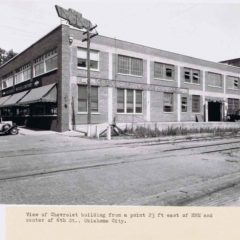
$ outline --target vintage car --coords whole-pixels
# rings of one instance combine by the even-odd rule
[[[14,122],[10,121],[2,121],[2,119],[0,119],[0,133],[1,135],[6,134],[14,135],[18,134],[19,131],[16,125],[12,123]]]

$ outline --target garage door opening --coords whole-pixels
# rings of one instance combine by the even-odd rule
[[[221,108],[222,104],[219,102],[208,102],[208,121],[221,121]]]

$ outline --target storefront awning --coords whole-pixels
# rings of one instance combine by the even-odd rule
[[[36,88],[35,88],[29,91],[29,93],[24,96],[18,103],[19,105],[23,105],[28,104],[40,102],[51,102],[55,103],[57,99],[57,93],[56,84],[51,84],[49,85],[44,86]]]
[[[2,105],[12,96],[8,95],[10,96],[1,97],[0,100],[0,107],[2,107]]]
[[[11,95],[10,98],[9,98],[0,106],[6,107],[16,105],[16,103],[20,100],[26,95],[28,91],[25,91],[21,92]]]

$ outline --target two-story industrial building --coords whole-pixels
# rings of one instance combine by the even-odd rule
[[[103,36],[96,36],[91,42],[90,62],[91,70],[91,92],[92,124],[104,126],[114,121],[119,124],[136,123],[189,122],[200,121],[225,121],[227,114],[232,113],[239,109],[240,97],[240,68],[222,63],[217,63],[157,49]],[[84,37],[81,31],[66,24],[62,24],[18,55],[0,67],[0,110],[2,119],[11,119],[19,124],[27,124],[27,126],[61,131],[65,131],[73,129],[83,130],[87,123],[87,94],[86,43],[81,41]]]

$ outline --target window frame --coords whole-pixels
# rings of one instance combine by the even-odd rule
[[[166,113],[173,113],[174,111],[174,93],[172,92],[163,92],[163,112]],[[166,105],[166,101],[165,97],[168,96],[166,95],[171,96],[171,101],[169,105]],[[166,111],[166,107],[170,107],[170,111]]]
[[[201,96],[199,95],[192,95],[191,98],[192,96],[192,110],[191,108],[192,112],[193,113],[201,113]],[[199,101],[199,107],[198,105],[199,110],[198,108],[196,112],[195,109],[193,109],[193,107],[195,107],[193,103],[195,97],[198,97]]]
[[[236,76],[232,76],[228,75],[226,77],[226,81],[232,81],[231,86],[232,87],[228,87],[228,89],[233,90],[240,90],[240,78]],[[235,83],[236,79],[238,81],[238,85],[236,88]]]
[[[227,99],[228,107],[227,114],[232,115],[230,114],[235,114],[236,111],[239,110],[240,106],[240,99],[234,98],[229,98]],[[230,105],[231,107],[231,108],[229,107]],[[237,101],[237,105],[236,103]]]
[[[87,50],[86,48],[78,47],[77,50],[77,68],[83,70],[87,70]],[[100,52],[99,50],[91,49],[90,50],[90,70],[93,71],[100,71]],[[82,60],[86,61],[86,67],[84,67],[78,66],[78,59],[82,59]],[[86,54],[86,59],[82,58],[79,57],[78,54],[79,51],[84,51]],[[97,53],[98,58],[97,62],[96,60],[91,60],[91,53],[93,53],[93,52]],[[97,68],[92,68],[91,65],[91,61],[96,61],[97,63]]]
[[[143,113],[143,90],[137,89],[133,89],[117,88],[117,105],[116,113],[119,114],[128,114],[126,115],[132,114],[136,115],[138,114],[142,115]],[[128,111],[128,100],[127,95],[128,97],[128,91],[132,91],[133,93],[133,106],[132,104],[133,111],[131,112]],[[118,99],[119,101],[119,93],[118,91],[123,91],[123,100],[124,98],[123,107],[123,111],[119,112],[118,103],[119,105]],[[136,95],[137,97],[137,92],[140,93],[141,91],[141,112],[137,112],[137,100]],[[123,102],[119,103],[122,104],[122,103]]]
[[[199,69],[195,69],[186,67],[183,68],[183,73],[184,83],[189,84],[191,84],[200,85],[201,81],[201,71]],[[198,82],[194,82],[194,78],[198,78]],[[189,81],[186,81],[186,76],[190,77],[189,78]],[[197,73],[198,73],[198,76],[194,75]],[[185,74],[188,72],[190,74]]]
[[[153,71],[153,75],[154,79],[159,80],[171,81],[175,81],[175,65],[166,63],[158,62],[154,62]],[[157,77],[156,69],[157,65],[161,66],[162,70],[162,73],[158,76]],[[167,71],[168,67],[171,71],[172,77],[167,76]]]
[[[87,85],[78,85],[78,91],[77,106],[77,114],[88,114],[88,104],[87,89]],[[86,111],[79,111],[79,99],[80,101],[79,94],[79,87],[84,87],[86,91],[86,99],[83,100],[86,100]],[[92,94],[92,89],[95,88],[93,89],[97,89],[97,111],[92,111],[92,107],[91,110],[91,114],[99,114],[99,86],[91,86],[91,92]],[[92,104],[92,99],[93,101],[92,97],[93,95],[91,94],[91,106]]]
[[[33,78],[37,77],[50,72],[53,71],[54,71],[58,69],[58,53],[57,48],[52,49],[54,50],[49,51],[46,53],[40,56],[34,60],[33,69]],[[54,58],[57,57],[56,60],[57,65],[56,67],[51,69],[47,71],[46,61],[47,61]],[[36,69],[35,69],[37,65],[41,65],[39,64],[43,64],[43,72],[36,75]]]
[[[181,96],[181,112],[183,113],[187,113],[188,111],[188,97],[186,96]],[[184,103],[183,104],[183,99],[186,99],[186,102]],[[184,107],[186,109],[187,110],[183,111]]]
[[[223,88],[223,74],[212,72],[208,72],[207,76],[208,84],[209,87],[218,88]],[[216,84],[216,80],[218,80],[220,79],[211,79],[210,75],[211,77],[211,75],[214,76],[214,75],[216,76],[220,76],[221,80],[220,78],[221,82],[221,86],[220,86]],[[212,80],[213,80],[215,81],[213,82]]]
[[[14,86],[14,74],[12,73],[10,74],[9,74],[3,78],[1,80],[1,89],[3,90]],[[6,87],[2,86],[5,85],[2,83],[6,83],[7,86]],[[11,82],[10,84],[8,83]]]
[[[118,54],[117,57],[117,74],[130,76],[139,77],[143,77],[143,59],[135,57],[128,56],[120,54]],[[120,72],[120,66],[119,63],[120,65],[119,57],[122,57],[127,59],[128,61],[127,66],[128,64],[128,72]],[[134,74],[132,71],[133,66],[132,65],[133,60],[139,60],[141,65],[140,70],[140,74],[138,75],[139,74]],[[124,70],[124,68],[121,68],[122,69]]]
[[[14,83],[15,85],[22,84],[20,83],[25,82],[31,79],[31,64],[29,63],[27,64],[26,64],[20,68],[15,72],[15,76]],[[19,75],[21,79],[18,83],[16,80],[16,76]],[[26,71],[30,72],[28,73],[29,77],[25,79],[25,74],[23,73],[28,72]]]

